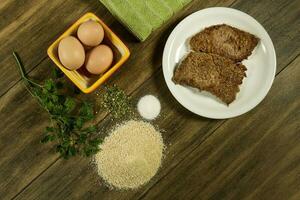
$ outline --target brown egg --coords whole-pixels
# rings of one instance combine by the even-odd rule
[[[61,62],[64,66],[65,67],[70,70],[75,70],[79,68],[84,64],[85,58],[85,52],[83,47],[79,40],[72,36],[68,36],[60,41],[58,48],[58,55]]]
[[[104,37],[104,32],[103,28],[99,23],[92,20],[90,20],[85,22],[80,25],[77,31],[77,35],[80,41],[84,44],[88,46],[95,46],[99,45],[102,41]]]
[[[93,74],[99,74],[103,73],[109,68],[112,63],[113,59],[113,53],[111,49],[111,48],[106,45],[100,45],[89,51],[86,57],[85,65],[88,71]]]

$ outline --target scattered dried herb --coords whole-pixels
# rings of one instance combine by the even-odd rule
[[[41,141],[42,143],[55,142],[55,147],[57,152],[66,159],[76,155],[89,156],[98,152],[101,141],[96,134],[97,130],[95,126],[83,126],[88,122],[94,118],[93,108],[92,104],[84,101],[80,101],[74,98],[63,95],[66,91],[62,92],[63,84],[58,78],[63,75],[57,71],[53,73],[57,79],[56,80],[50,79],[45,80],[44,84],[39,84],[27,77],[25,73],[24,67],[18,55],[14,51],[13,55],[16,61],[20,71],[23,82],[24,81],[26,88],[31,95],[37,99],[39,103],[48,113],[51,120],[51,126],[46,127],[44,136]]]
[[[116,85],[112,85],[112,86],[108,85],[104,86],[104,92],[105,93],[101,94],[102,98],[101,105],[102,107],[110,112],[114,118],[120,119],[121,118],[129,118],[134,116],[133,108],[130,102],[129,98],[124,91],[117,86]]]

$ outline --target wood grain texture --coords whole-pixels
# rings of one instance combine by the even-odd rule
[[[39,109],[34,99],[31,98],[24,89],[20,81],[0,99],[0,121],[6,121],[0,124],[1,131],[0,136],[4,148],[15,149],[17,150],[0,158],[0,166],[1,170],[0,175],[1,180],[9,180],[0,184],[0,196],[5,199],[9,199],[19,192],[29,183],[41,173],[59,157],[53,153],[48,155],[49,151],[49,146],[42,146],[39,142],[44,128],[48,122],[46,115],[36,115],[37,110]],[[127,93],[131,93],[147,79],[160,67],[161,61],[157,56],[161,54],[167,35],[161,35],[165,32],[170,32],[174,26],[174,22],[186,15],[204,6],[204,2],[195,1],[192,5],[187,7],[176,15],[167,23],[159,29],[159,32],[155,33],[144,43],[137,43],[134,37],[129,34],[118,22],[114,21],[112,17],[104,12],[98,16],[104,17],[110,26],[118,35],[122,35],[122,38],[130,48],[132,55],[130,59],[113,78],[110,82],[118,84],[125,89]],[[49,75],[49,70],[55,65],[49,59],[45,59],[30,74],[37,78],[42,73],[41,80]],[[106,114],[100,111],[96,121],[100,121]],[[28,58],[21,53],[25,65],[28,64]],[[14,130],[15,124],[19,124],[19,133]],[[11,70],[19,76],[15,66],[12,66]],[[26,128],[34,124],[34,128],[28,132]],[[7,140],[8,136],[18,138],[18,140]],[[214,5],[221,1],[210,1],[210,5]],[[95,99],[95,94],[89,95],[90,100]],[[26,165],[26,174],[20,167]],[[37,147],[42,151],[35,156]],[[230,1],[221,3],[220,5],[229,5]],[[21,97],[27,98],[20,101],[20,104],[17,100]],[[29,158],[34,156],[34,159],[19,159],[23,157]],[[20,115],[20,110],[24,110],[25,115]],[[67,6],[79,6],[71,3]],[[26,138],[27,142],[21,143]],[[96,10],[96,14],[102,10]],[[42,110],[37,111],[42,113]],[[31,120],[29,121],[29,115]]]
[[[49,166],[58,156],[52,152],[49,145],[42,145],[40,141],[42,137],[43,130],[49,123],[47,113],[41,108],[39,106],[37,102],[26,90],[23,84],[18,84],[5,95],[0,100],[0,131],[0,181],[0,195],[2,199],[9,199],[14,196],[15,193],[20,190],[33,179],[32,175],[36,176]],[[46,78],[50,72],[49,65],[44,68],[42,67],[35,71],[34,77],[40,79]],[[16,65],[14,70],[17,70]]]
[[[172,98],[165,85],[161,72],[158,73],[142,85],[133,95],[133,100],[145,94],[145,92],[157,95],[161,99],[163,110],[163,117],[153,122],[166,131],[164,134],[166,142],[168,145],[168,153],[164,162],[163,167],[156,177],[148,184],[142,188],[136,191],[111,191],[100,183],[95,170],[91,170],[89,162],[83,159],[77,160],[73,163],[59,161],[52,166],[20,195],[18,199],[33,199],[37,197],[45,198],[50,196],[54,199],[94,199],[98,198],[111,199],[133,199],[140,198],[148,194],[147,191],[160,179],[164,180],[170,171],[187,156],[198,146],[217,128],[221,125],[224,121],[210,120],[194,116],[186,111]],[[51,176],[51,184],[56,185],[61,185],[57,188],[65,188],[62,190],[52,190],[45,194],[37,187],[46,181]],[[74,174],[64,181],[60,181],[60,176],[54,177],[58,169],[66,172],[70,170],[74,169]],[[278,58],[280,59],[285,58],[287,64],[294,58],[284,53],[285,49],[277,48]],[[278,68],[282,69],[286,66],[283,62]],[[105,121],[98,126],[105,127]],[[64,194],[63,190],[68,190],[68,195]],[[250,114],[256,112],[256,107]],[[68,188],[62,187],[68,183]],[[274,17],[274,22],[278,19]],[[172,184],[177,184],[174,180]],[[163,191],[168,191],[165,187]],[[77,188],[75,191],[71,188]],[[76,177],[80,177],[79,181]],[[89,185],[89,180],[92,184]],[[249,114],[243,115],[248,116]]]
[[[135,102],[143,95],[145,95],[145,91],[150,94],[156,95],[160,99],[162,106],[161,116],[154,122],[156,126],[163,130],[163,138],[167,146],[167,150],[165,158],[163,162],[163,167],[155,178],[147,185],[136,191],[111,191],[104,185],[94,169],[92,170],[89,160],[83,159],[78,159],[66,161],[59,160],[44,173],[22,193],[16,199],[34,199],[38,197],[42,199],[50,198],[51,199],[95,199],[99,198],[108,199],[135,199],[151,186],[168,171],[178,164],[180,160],[187,156],[191,151],[195,147],[209,135],[212,130],[222,123],[222,121],[201,118],[189,112],[181,106],[173,99],[164,82],[162,71],[159,71],[156,75],[147,81],[133,94],[132,101]],[[98,125],[103,129],[107,130],[116,123],[107,118]],[[49,191],[45,191],[37,186],[45,182],[58,187],[49,187]],[[67,178],[61,181],[61,175],[56,175],[58,170],[64,175],[70,171],[75,172]],[[67,189],[68,195],[64,194]],[[68,184],[68,188],[63,186]]]
[[[165,177],[161,180],[150,190],[146,194],[142,199],[260,199],[290,199],[299,195],[300,187],[300,121],[300,104],[299,100],[300,96],[300,56],[277,77],[269,95],[263,103],[254,111],[235,119],[229,120],[204,142],[200,145],[190,154]]]
[[[4,94],[10,88],[20,79],[18,74],[14,67],[14,61],[11,55],[13,51],[17,51],[24,60],[27,71],[30,71],[44,59],[46,58],[46,52],[49,45],[76,20],[87,11],[93,11],[97,13],[105,13],[101,15],[105,22],[111,25],[113,19],[105,10],[103,6],[99,5],[99,2],[92,0],[80,1],[82,0],[64,0],[66,1],[54,0],[50,1],[46,0],[29,0],[7,1],[7,0],[0,6],[0,38],[1,42],[0,55],[0,69],[2,72],[0,75],[0,96]]]
[[[233,6],[233,8],[236,8],[249,14],[253,17],[260,23],[261,23],[269,34],[274,44],[277,56],[277,72],[281,71],[283,67],[284,67],[300,53],[300,36],[299,32],[300,20],[300,1],[290,0],[285,1],[279,0],[264,0],[266,1],[254,0],[250,1],[244,0],[237,0]]]
[[[144,197],[148,199],[163,197],[167,198],[171,196],[176,198],[176,190],[180,191],[179,195],[201,199],[203,193],[216,191],[216,197],[206,193],[203,198],[221,199],[225,193],[229,197],[241,197],[247,193],[247,183],[234,180],[229,172],[223,175],[220,186],[213,180],[218,178],[219,173],[224,165],[217,167],[210,165],[211,171],[206,167],[204,171],[198,167],[209,154],[217,149],[215,144],[226,145],[228,140],[234,146],[241,140],[235,133],[232,137],[238,137],[230,140],[225,137],[229,135],[228,128],[222,129],[224,121],[210,120],[193,115],[184,109],[175,101],[166,88],[162,75],[160,71],[150,78],[160,67],[162,51],[167,37],[178,21],[188,14],[208,6],[224,6],[229,5],[234,1],[209,1],[197,0],[175,16],[143,43],[138,43],[96,0],[80,1],[52,1],[47,11],[40,5],[21,8],[25,3],[46,4],[46,1],[15,1],[5,0],[0,6],[0,36],[2,40],[11,35],[15,38],[10,40],[0,50],[0,56],[9,55],[14,46],[14,42],[24,39],[24,43],[18,43],[20,53],[28,69],[31,70],[37,65],[31,75],[37,76],[41,74],[46,75],[54,64],[48,59],[44,59],[46,55],[45,50],[48,45],[75,20],[87,11],[93,11],[105,21],[125,42],[130,48],[132,55],[129,60],[109,82],[119,84],[129,95],[134,91],[133,98],[135,102],[140,96],[150,93],[156,94],[163,103],[163,116],[153,123],[166,130],[164,137],[168,146],[167,156],[163,163],[163,167],[150,183],[136,191],[110,191],[100,180],[87,159],[77,158],[68,161],[57,159],[57,155],[50,151],[50,146],[39,145],[39,140],[44,127],[48,123],[47,117],[26,92],[19,82],[11,90],[7,90],[18,81],[18,75],[11,57],[0,66],[8,66],[12,74],[0,74],[0,95],[6,93],[0,100],[0,121],[6,122],[0,124],[0,180],[7,180],[0,182],[0,193],[1,199],[10,199],[26,188],[16,199],[134,199]],[[281,70],[299,54],[300,40],[296,30],[299,23],[298,1],[254,1],[238,0],[234,7],[245,11],[256,18],[263,24],[273,39],[279,61],[278,72]],[[257,134],[249,138],[249,133],[243,142],[250,145],[256,157],[251,157],[254,161],[243,164],[242,171],[234,171],[241,177],[246,177],[248,170],[255,174],[263,175],[259,170],[262,164],[264,156],[261,145],[259,151],[251,142],[261,136]],[[273,107],[264,103],[248,114],[242,115],[242,122],[247,121],[247,129],[253,129],[252,120],[267,116],[260,113],[264,112],[269,113]],[[195,175],[198,168],[209,175],[203,187],[196,185],[197,181],[180,183],[184,178],[181,173],[187,173],[193,169]],[[237,154],[231,155],[231,150],[218,148],[219,153],[218,162],[228,163],[236,158]],[[211,134],[220,126],[217,133],[221,135],[213,145],[207,144],[205,149],[198,150]],[[28,48],[28,41],[32,35],[29,30],[39,28],[37,32],[41,34],[33,48]],[[266,187],[271,183],[268,178],[264,187],[260,186],[255,189],[257,193],[251,198],[256,199],[265,192],[272,189]],[[271,174],[282,180],[288,180],[289,173],[279,166],[276,170],[280,170],[282,176]],[[15,30],[19,27],[24,35],[16,34],[12,31],[1,29],[10,26]],[[113,125],[107,117],[99,126],[108,127]],[[283,118],[295,117],[295,112],[285,111]],[[300,193],[294,192],[295,188],[291,187],[292,199],[298,199]],[[97,117],[96,123],[100,121],[107,115],[101,111]],[[243,187],[238,194],[234,193],[233,188],[238,188],[238,182]],[[286,92],[287,103],[296,97]],[[286,147],[282,151],[288,151],[293,147],[285,140]],[[185,158],[192,154],[195,161],[189,163]],[[18,8],[18,12],[12,13],[4,10],[12,11],[14,6]],[[46,25],[40,25],[49,19],[51,15],[51,21]],[[180,165],[188,172],[177,170]],[[248,177],[253,190],[255,183]],[[282,185],[277,183],[270,186],[277,188]],[[95,100],[95,95],[91,94],[88,99]],[[246,154],[238,159],[245,159],[250,156]],[[261,127],[257,121],[254,126]],[[196,152],[202,156],[198,159]],[[290,179],[292,183],[296,183],[294,179]],[[183,186],[179,190],[177,184]],[[256,159],[261,162],[256,165]],[[236,160],[234,166],[240,163]],[[178,172],[179,178],[174,178],[178,175],[174,171]],[[295,171],[289,164],[291,171]],[[60,20],[63,15],[66,19]],[[174,177],[169,179],[171,173]],[[62,13],[65,8],[67,13]],[[224,130],[225,135],[219,130]],[[295,161],[296,171],[298,166]],[[227,170],[233,169],[232,165]],[[252,118],[249,122],[247,117]],[[227,154],[232,157],[226,158]],[[22,18],[20,22],[15,21]],[[42,51],[37,50],[44,47]],[[140,87],[145,80],[147,81]],[[271,121],[275,120],[274,116]]]

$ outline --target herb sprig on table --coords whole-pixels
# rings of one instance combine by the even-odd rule
[[[56,150],[60,155],[66,159],[76,155],[89,156],[98,152],[101,141],[96,135],[97,129],[94,125],[86,126],[86,124],[94,118],[94,113],[92,104],[85,101],[80,101],[71,97],[63,95],[63,83],[56,79],[46,79],[42,85],[28,78],[25,73],[24,67],[18,55],[14,51],[13,55],[16,61],[20,71],[23,82],[24,81],[26,88],[31,95],[36,98],[41,106],[48,112],[51,122],[51,126],[46,127],[44,136],[41,143],[54,142]],[[56,77],[61,75],[56,71]]]

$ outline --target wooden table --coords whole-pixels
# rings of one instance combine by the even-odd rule
[[[300,195],[300,22],[300,0],[195,0],[174,16],[144,42],[140,43],[96,0],[1,0],[0,7],[0,68],[0,199],[53,199],[57,200],[74,199],[232,199],[300,200]],[[62,159],[51,149],[52,145],[41,145],[40,141],[44,128],[49,123],[47,115],[25,89],[11,55],[12,51],[18,51],[30,76],[42,80],[47,77],[55,64],[47,57],[46,49],[69,25],[89,10],[102,18],[123,40],[129,47],[132,53],[130,59],[109,82],[117,84],[127,92],[135,102],[142,95],[151,93],[158,96],[162,104],[162,117],[153,122],[165,131],[163,136],[167,145],[167,151],[162,167],[150,183],[135,191],[121,191],[111,190],[103,185],[90,163],[89,159],[78,157],[67,160]],[[255,108],[246,114],[232,119],[224,120],[211,120],[194,115],[176,102],[168,90],[163,79],[161,64],[162,51],[168,35],[177,23],[189,14],[201,9],[213,6],[223,6],[236,8],[250,14],[264,26],[269,33],[275,45],[278,61],[276,78],[271,90],[263,101]],[[95,122],[101,127],[110,116],[100,111]],[[95,94],[90,94],[88,98],[95,99]]]

